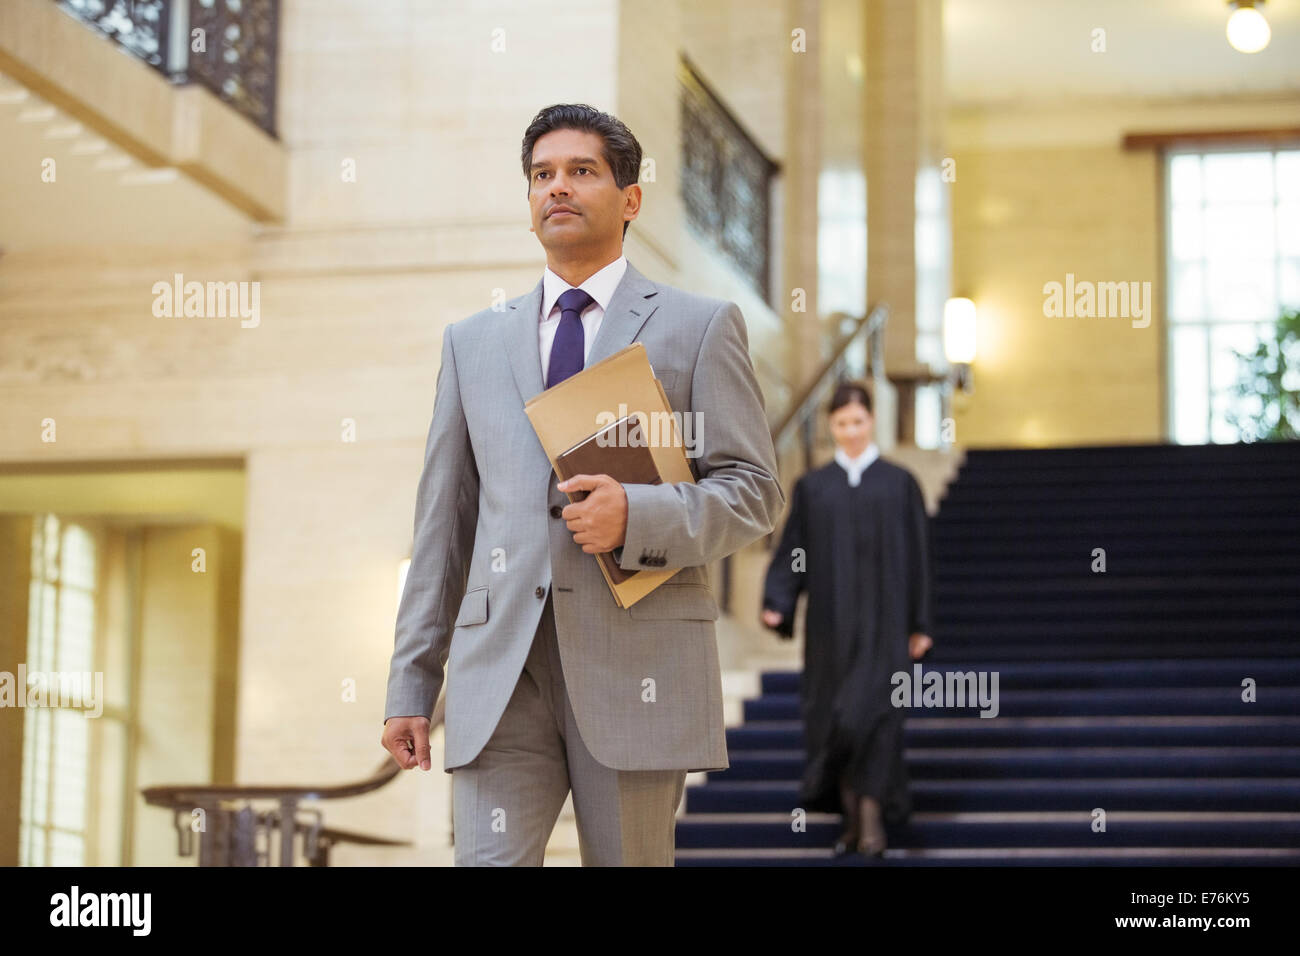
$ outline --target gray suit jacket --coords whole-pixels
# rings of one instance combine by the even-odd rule
[[[604,316],[586,363],[590,365],[639,340],[675,411],[694,415],[698,456],[689,459],[697,484],[625,485],[629,516],[619,564],[626,569],[683,569],[628,610],[617,607],[593,556],[575,542],[559,510],[569,502],[523,409],[524,400],[544,390],[537,335],[543,282],[499,310],[487,309],[450,325],[445,332],[432,419],[417,496],[412,557],[397,616],[384,717],[431,714],[446,674],[446,771],[472,762],[489,739],[514,692],[550,588],[564,677],[583,741],[600,763],[619,770],[723,769],[728,766],[715,623],[719,613],[705,566],[773,530],[785,506],[763,400],[749,356],[746,326],[737,305],[651,282],[629,263]]]

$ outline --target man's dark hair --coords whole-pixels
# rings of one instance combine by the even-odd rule
[[[534,144],[542,135],[560,129],[571,129],[595,133],[603,138],[603,158],[612,171],[617,188],[622,189],[638,181],[642,157],[642,150],[638,141],[624,123],[615,117],[585,104],[556,104],[540,110],[530,123],[524,135],[521,154],[522,166],[526,182],[531,191],[531,168]],[[623,230],[625,238],[630,221],[625,221]]]
[[[863,405],[870,414],[872,410],[872,403],[869,391],[863,383],[852,381],[840,383],[833,393],[828,406],[828,414],[833,413],[840,408],[852,402],[857,402]]]

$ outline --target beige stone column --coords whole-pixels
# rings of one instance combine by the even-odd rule
[[[869,303],[887,302],[891,310],[886,335],[885,362],[888,376],[899,385],[900,444],[911,444],[911,398],[907,382],[917,371],[916,344],[919,320],[936,322],[947,292],[947,269],[920,271],[916,244],[918,175],[938,169],[942,161],[943,107],[942,82],[942,0],[864,0],[866,90],[864,101],[864,140],[868,214],[867,285]],[[946,236],[948,229],[946,212],[937,215],[939,232]],[[918,317],[918,304],[927,312]]]
[[[818,182],[821,165],[821,135],[823,116],[821,77],[821,0],[787,0],[789,67],[785,101],[786,119],[786,149],[780,182],[782,194],[777,205],[780,211],[780,282],[775,306],[786,323],[788,350],[785,375],[798,392],[808,381],[821,362],[821,328],[817,303],[818,265]],[[795,288],[804,290],[803,312],[792,312],[792,296]],[[797,38],[804,48],[796,49]]]
[[[28,602],[31,555],[32,517],[23,515],[0,516],[0,604],[5,610],[0,617],[0,671],[7,671],[14,684],[14,694],[26,694],[26,687],[17,686],[18,665],[26,661],[28,637]],[[20,858],[19,846],[22,786],[22,767],[25,709],[14,706],[0,710],[0,867],[18,867]]]

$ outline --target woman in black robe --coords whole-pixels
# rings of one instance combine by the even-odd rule
[[[843,812],[845,826],[835,852],[883,853],[886,843],[883,823],[904,823],[912,810],[903,755],[904,710],[891,706],[892,674],[907,670],[930,649],[928,520],[919,486],[909,471],[877,457],[870,394],[858,382],[838,385],[829,405],[829,422],[837,447],[835,460],[800,477],[793,488],[788,519],[766,575],[762,617],[764,625],[791,639],[798,594],[808,592],[801,696],[807,758],[800,794],[801,804],[810,811]]]

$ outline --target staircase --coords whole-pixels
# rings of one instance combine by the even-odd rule
[[[728,731],[731,768],[689,788],[677,831],[677,866],[744,865],[1300,865],[1300,530],[1300,442],[1210,446],[1151,446],[971,451],[933,521],[935,642],[925,670],[998,673],[999,715],[980,719],[977,709],[911,709],[904,736],[915,810],[909,822],[892,830],[884,859],[834,858],[830,849],[841,827],[838,815],[811,814],[794,826],[803,761],[797,672],[764,672],[759,697],[745,702],[743,724]],[[1243,681],[1254,681],[1255,701],[1243,702]]]

